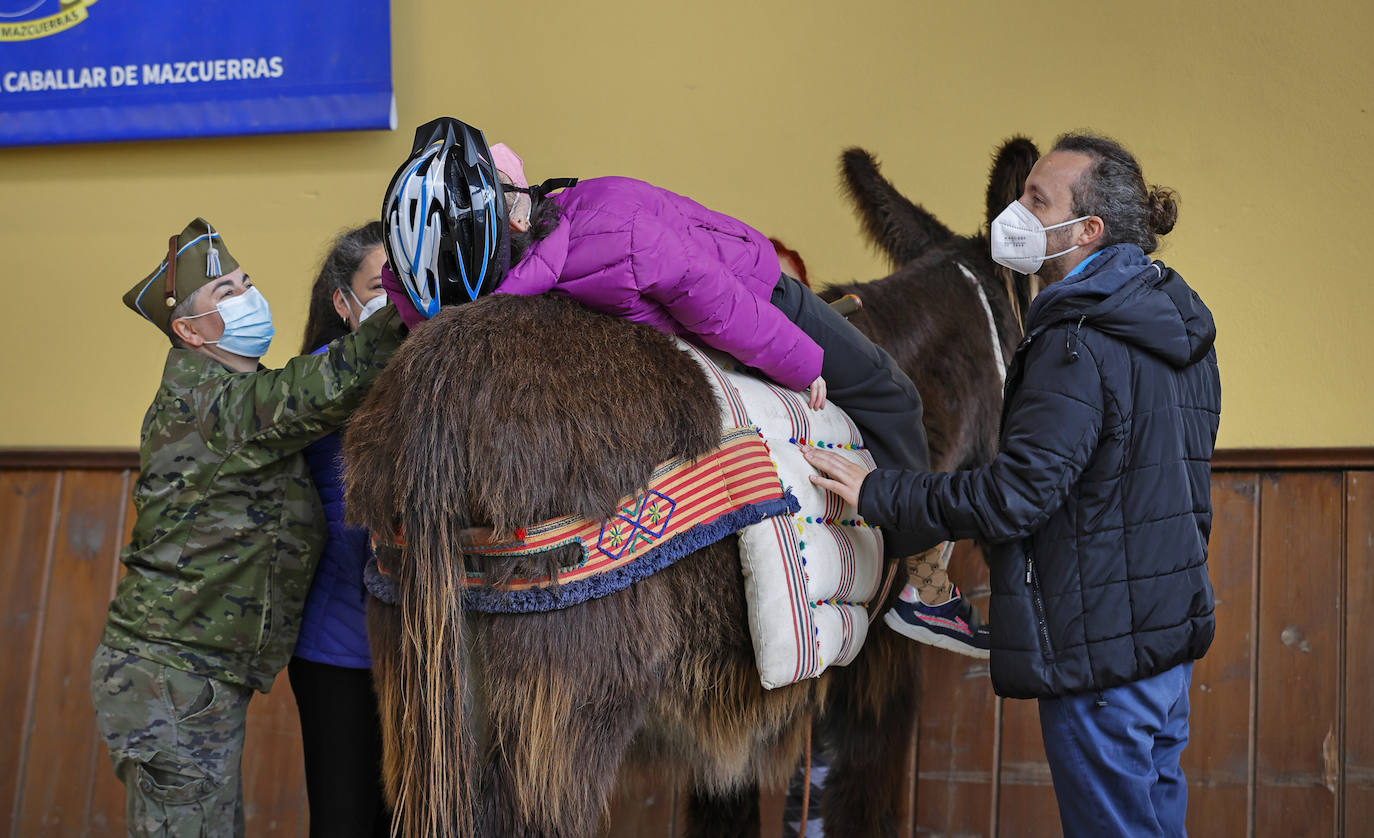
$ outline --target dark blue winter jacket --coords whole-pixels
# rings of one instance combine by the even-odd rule
[[[340,433],[333,433],[308,446],[304,453],[323,506],[327,525],[326,541],[307,599],[294,655],[309,661],[350,668],[370,668],[370,656],[364,619],[363,566],[368,554],[368,530],[345,525]]]
[[[930,541],[975,538],[986,542],[991,573],[992,679],[997,694],[1015,698],[1049,697],[1107,688],[1151,676],[1204,655],[1214,636],[1213,595],[1205,564],[1211,523],[1210,464],[1221,408],[1212,314],[1178,274],[1131,245],[1116,245],[1102,250],[1082,272],[1046,288],[1028,312],[1027,333],[1008,370],[999,455],[990,466],[946,475],[884,470],[872,472],[861,487],[859,510],[867,521],[925,535]]]

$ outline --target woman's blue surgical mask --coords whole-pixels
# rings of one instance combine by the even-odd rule
[[[216,308],[224,323],[224,332],[219,340],[205,342],[237,355],[252,358],[260,358],[266,353],[275,334],[268,302],[256,287],[249,287],[244,293],[230,297],[217,303]],[[185,318],[191,319],[208,315],[210,311]]]

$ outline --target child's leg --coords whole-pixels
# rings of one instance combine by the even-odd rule
[[[947,571],[948,563],[953,550],[945,549],[953,544],[948,542],[907,559],[908,582],[916,591],[921,601],[928,605],[936,605],[946,602],[953,596],[954,588]]]
[[[856,425],[878,467],[929,471],[928,443],[922,422],[922,402],[915,386],[888,353],[877,346],[815,294],[784,273],[772,293],[771,302],[823,348],[824,356],[821,374],[826,382],[828,398],[844,410]],[[932,545],[916,543],[897,531],[885,530],[888,556],[908,556]]]
[[[822,372],[830,399],[845,410],[858,427],[877,467],[929,471],[928,443],[922,422],[922,402],[915,386],[886,351],[879,348],[814,293],[784,274],[773,291],[771,302],[821,346],[824,353]],[[885,556],[907,558],[908,583],[900,598],[910,603],[914,594],[927,609],[907,607],[900,613],[889,612],[885,620],[892,626],[912,638],[980,658],[987,658],[987,635],[971,624],[980,622],[965,599],[954,600],[955,590],[946,572],[951,550],[888,528],[884,530]],[[924,622],[943,627],[936,631],[915,624]]]

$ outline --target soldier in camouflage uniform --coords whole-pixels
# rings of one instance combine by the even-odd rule
[[[116,773],[127,788],[127,823],[131,835],[242,836],[244,829],[240,768],[247,706],[253,690],[266,692],[292,653],[306,596],[323,540],[322,510],[301,450],[340,425],[362,398],[403,337],[400,319],[390,305],[319,354],[294,358],[281,370],[266,370],[257,363],[272,335],[270,310],[210,224],[197,218],[169,242],[168,259],[124,296],[125,303],[172,339],[161,383],[145,418],[141,435],[141,472],[133,493],[137,514],[131,542],[121,555],[128,571],[121,580],[92,664],[92,696]]]

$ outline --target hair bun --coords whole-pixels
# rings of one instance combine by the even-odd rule
[[[1149,206],[1149,217],[1148,224],[1151,232],[1161,236],[1169,233],[1175,225],[1178,215],[1178,196],[1175,191],[1166,187],[1152,186],[1148,195]]]

